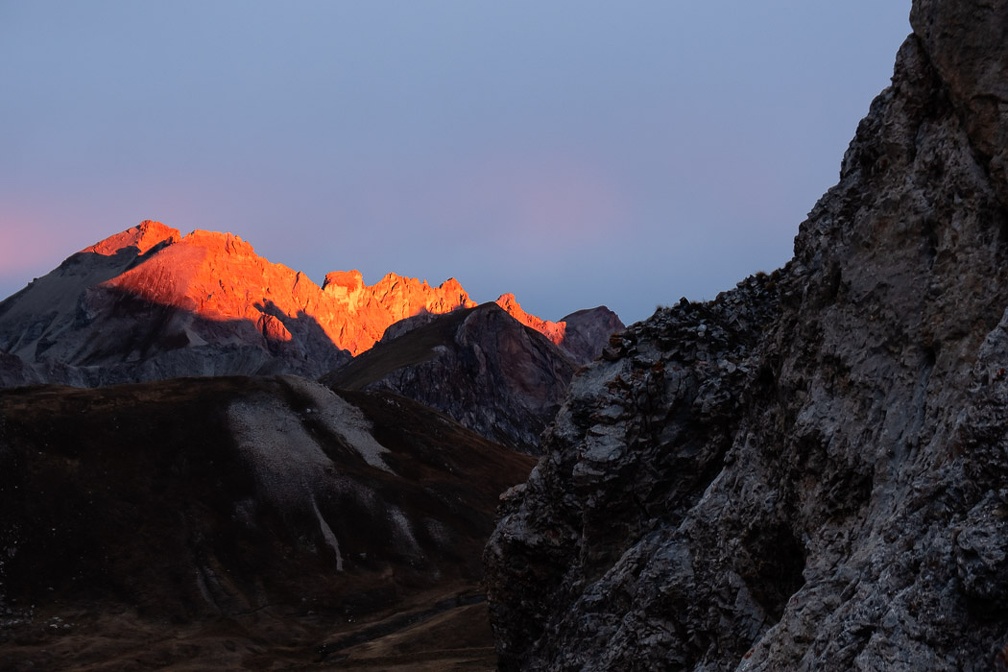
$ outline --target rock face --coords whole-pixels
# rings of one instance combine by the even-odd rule
[[[39,384],[45,382],[42,376],[32,367],[17,357],[6,353],[0,352],[0,388]]]
[[[399,321],[418,315],[447,313],[460,308],[468,308],[476,305],[456,279],[451,278],[435,288],[430,287],[426,282],[389,273],[373,286],[364,285],[361,273],[357,270],[348,272],[336,272],[328,274],[323,285],[323,290],[345,308],[352,318],[347,322],[360,324],[361,334],[353,334],[349,326],[345,328],[352,336],[345,346],[354,356],[369,348],[378,340],[389,326]]]
[[[576,366],[571,357],[538,331],[523,325],[495,303],[487,303],[475,308],[422,319],[422,324],[403,330],[396,328],[373,348],[322,380],[336,389],[392,391],[444,412],[468,428],[484,436],[526,452],[538,450],[540,434],[556,415]]]
[[[360,656],[356,647],[391,632],[402,638],[407,625],[457,612],[472,621],[480,593],[480,551],[493,526],[498,493],[526,477],[533,460],[478,437],[440,415],[404,399],[380,394],[338,394],[305,379],[286,377],[187,379],[85,390],[48,386],[0,393],[0,669],[304,669]],[[428,632],[429,642],[408,641],[434,652],[466,646],[466,623],[458,623],[458,637]],[[400,648],[385,663],[411,661]]]
[[[1008,185],[1004,170],[1008,88],[1008,8],[987,2],[916,1],[912,13],[913,32],[898,52],[892,85],[875,100],[843,159],[840,182],[822,198],[799,229],[793,261],[769,276],[752,277],[708,304],[679,303],[630,328],[605,351],[603,360],[574,376],[569,396],[544,441],[545,455],[527,481],[504,496],[501,520],[484,554],[502,670],[682,669],[687,670],[1003,670],[1008,662],[1008,285]]]
[[[625,326],[616,313],[604,306],[580,310],[563,317],[560,323],[564,325],[563,337],[558,345],[578,363],[582,365],[590,363],[599,357],[612,336],[625,330]]]

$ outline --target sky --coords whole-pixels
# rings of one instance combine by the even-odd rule
[[[358,268],[371,285],[389,271],[438,283],[455,276],[477,302],[513,291],[525,310],[554,321],[577,309],[607,304],[629,323],[648,317],[658,305],[713,298],[755,271],[771,271],[789,260],[798,226],[821,195],[838,180],[840,160],[869,104],[889,83],[896,51],[909,33],[909,0],[707,0],[703,2],[562,0],[283,0],[89,0],[0,0],[0,299],[54,268],[68,255],[148,218],[182,230],[230,231],[250,242],[261,256],[300,270],[320,285],[327,271]]]

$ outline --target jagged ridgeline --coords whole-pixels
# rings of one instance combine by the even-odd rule
[[[484,554],[501,670],[1001,670],[1008,669],[1008,269],[1008,5],[975,1],[916,0],[910,17],[914,32],[899,49],[891,86],[875,100],[843,159],[839,183],[822,197],[799,230],[793,259],[777,272],[748,279],[708,304],[681,303],[629,328],[604,360],[575,376],[568,399],[544,441],[545,455],[526,483],[508,493],[502,518]]]
[[[0,304],[0,387],[51,382],[85,387],[193,376],[294,374],[314,379],[325,376],[332,386],[350,389],[379,389],[401,393],[447,414],[485,436],[528,452],[537,452],[540,434],[559,409],[573,370],[597,357],[611,334],[625,327],[614,312],[604,307],[577,311],[554,323],[526,313],[511,293],[478,307],[455,278],[432,288],[427,282],[390,273],[373,285],[365,285],[360,271],[332,271],[320,287],[301,273],[257,255],[249,243],[232,234],[196,230],[187,235],[158,222],[146,221],[72,255],[56,269]]]
[[[44,381],[89,386],[191,375],[294,373],[317,378],[374,346],[393,324],[397,335],[436,316],[478,305],[453,277],[434,288],[420,280],[389,273],[374,285],[366,285],[359,270],[330,272],[320,287],[302,273],[258,256],[250,244],[234,234],[196,230],[183,237],[178,230],[155,221],[145,221],[68,257],[59,267],[0,303],[0,350],[5,356],[2,385]],[[596,357],[612,330],[623,326],[612,312],[602,308],[574,313],[556,323],[525,313],[512,294],[502,294],[496,302],[517,321],[539,332],[579,365]]]

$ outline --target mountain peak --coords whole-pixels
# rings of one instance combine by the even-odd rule
[[[561,345],[564,341],[566,326],[565,322],[552,322],[527,313],[521,306],[513,293],[506,293],[499,296],[495,303],[520,323],[540,332],[556,345]]]
[[[179,230],[153,220],[144,220],[136,226],[106,238],[99,242],[82,250],[80,252],[112,256],[128,248],[136,248],[138,255],[144,255],[151,249],[159,244],[166,242],[170,244],[178,241],[181,237]]]
[[[238,236],[229,232],[218,232],[196,229],[182,239],[187,244],[206,249],[208,253],[237,257],[235,258],[255,257],[256,253],[252,245]]]
[[[427,281],[389,273],[373,285],[366,285],[360,270],[330,272],[321,288],[301,273],[257,255],[252,245],[233,233],[196,230],[182,237],[177,229],[148,219],[73,255],[60,267],[7,301],[0,316],[0,348],[32,364],[57,364],[65,366],[95,366],[168,357],[184,360],[197,352],[211,361],[201,372],[254,372],[281,349],[297,372],[318,376],[331,369],[334,361],[347,354],[356,355],[372,347],[392,324],[414,316],[442,314],[478,305],[454,277],[433,288]],[[524,324],[544,333],[554,344],[563,338],[563,326],[526,314],[509,293],[505,309]],[[244,351],[241,369],[232,371],[221,357],[211,352],[214,347]],[[165,365],[164,372],[182,373]]]

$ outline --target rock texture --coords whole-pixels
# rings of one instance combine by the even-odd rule
[[[1003,164],[1008,130],[1007,8],[994,3],[917,0],[912,15],[913,32],[898,52],[892,85],[875,100],[842,161],[840,182],[817,203],[795,239],[795,257],[781,271],[748,279],[708,304],[678,303],[614,338],[602,361],[575,376],[569,396],[544,441],[545,455],[527,481],[503,497],[502,518],[484,554],[502,670],[1002,670],[1008,662],[1008,283],[1008,189]]]
[[[495,303],[487,303],[475,308],[424,319],[422,324],[388,338],[322,380],[336,389],[392,391],[444,412],[464,426],[486,437],[525,452],[538,451],[540,434],[556,415],[576,366],[566,353],[539,332],[520,323]]]
[[[389,273],[373,286],[366,286],[359,271],[329,273],[326,277],[323,287],[324,292],[335,299],[349,315],[342,329],[340,342],[355,356],[373,346],[390,326],[402,320],[419,315],[437,315],[477,305],[468,295],[456,279],[451,278],[435,288],[430,287],[426,282]]]
[[[563,317],[560,323],[564,325],[564,336],[558,345],[578,363],[582,365],[590,363],[599,357],[613,335],[623,332],[626,327],[616,313],[604,306],[580,310]]]
[[[402,398],[379,394],[338,394],[305,379],[288,377],[187,379],[85,390],[50,386],[0,392],[0,666],[3,670],[293,669],[388,667],[451,662],[451,669],[485,669],[494,656],[481,604],[479,553],[492,528],[498,493],[526,477],[533,460],[480,438],[437,413]],[[377,660],[365,649],[394,634],[398,645],[380,647],[384,657]]]

